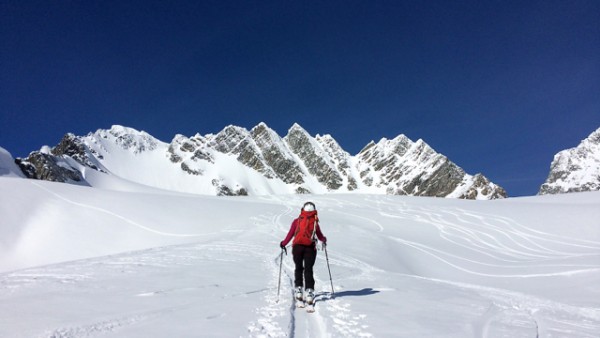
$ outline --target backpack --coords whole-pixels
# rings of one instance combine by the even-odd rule
[[[302,245],[311,246],[317,241],[316,236],[316,228],[318,224],[317,210],[308,212],[303,210],[297,220],[297,227],[294,236],[293,245],[297,244]]]

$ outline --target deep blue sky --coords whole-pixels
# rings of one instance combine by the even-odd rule
[[[297,1],[10,1],[0,0],[0,145],[19,158],[44,145],[55,146],[67,131],[80,135],[117,124],[143,130],[168,143],[176,133],[187,135],[215,133],[230,124],[249,128],[263,121],[283,136],[295,121],[312,134],[330,134],[353,156],[370,141],[404,134],[413,140],[422,139],[470,173],[480,172],[507,189],[510,196],[534,195],[547,176],[554,153],[574,146],[600,126],[600,1]]]

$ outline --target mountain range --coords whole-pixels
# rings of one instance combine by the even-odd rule
[[[383,138],[377,142],[371,141],[356,155],[349,155],[331,135],[312,136],[297,123],[292,126],[285,137],[281,137],[263,122],[250,130],[231,125],[216,134],[186,136],[176,135],[170,143],[162,142],[146,132],[122,126],[114,126],[107,130],[101,129],[82,137],[67,133],[55,147],[44,146],[23,159],[18,158],[14,161],[28,178],[92,186],[110,185],[111,179],[120,181],[115,186],[123,187],[126,181],[130,186],[143,185],[165,190],[208,195],[254,195],[353,192],[399,195],[428,196],[470,199],[494,199],[507,197],[505,190],[481,174],[471,175],[443,155],[438,153],[422,140],[414,142],[403,134],[391,139]]]
[[[216,134],[186,136],[176,135],[170,143],[163,142],[143,131],[116,125],[107,130],[101,129],[80,137],[68,132],[55,147],[44,146],[40,150],[31,152],[27,158],[14,160],[9,152],[0,147],[0,176],[14,176],[121,190],[152,187],[156,189],[207,195],[255,195],[348,192],[475,199],[494,199],[507,197],[506,191],[481,174],[471,175],[443,155],[438,153],[422,140],[414,142],[403,134],[391,139],[383,138],[377,142],[371,141],[356,155],[351,155],[343,149],[331,135],[313,137],[298,124],[294,124],[283,138],[265,124],[261,123],[250,130],[231,125]],[[575,147],[561,151],[554,156],[547,179],[540,189],[538,195],[600,190],[600,127]]]

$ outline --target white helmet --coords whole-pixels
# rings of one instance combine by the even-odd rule
[[[306,202],[303,207],[303,210],[307,212],[315,211],[316,208],[315,207],[314,203],[310,202]]]

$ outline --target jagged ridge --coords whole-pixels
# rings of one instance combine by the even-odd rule
[[[186,136],[177,134],[169,144],[160,141],[145,132],[116,125],[108,130],[99,130],[81,138],[68,133],[55,148],[31,153],[27,159],[16,159],[27,177],[65,182],[86,182],[83,173],[89,169],[109,175],[114,175],[135,182],[160,188],[193,193],[223,195],[348,192],[360,192],[476,199],[493,199],[506,197],[506,192],[479,173],[473,177],[421,140],[414,142],[403,134],[391,140],[382,139],[377,143],[371,142],[355,156],[350,155],[329,135],[313,137],[298,124],[294,124],[283,139],[265,124],[261,123],[250,130],[235,126],[228,126],[217,134]]]

